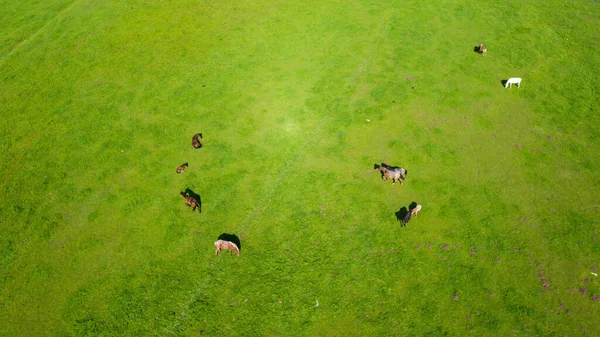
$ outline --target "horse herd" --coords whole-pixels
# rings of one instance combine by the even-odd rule
[[[502,82],[505,88],[511,88],[514,83],[518,87],[520,87],[520,84],[522,80],[522,78],[510,78],[507,80],[503,80]],[[474,47],[474,51],[482,55],[486,55],[487,54],[487,50],[484,44],[480,44],[480,45]]]
[[[377,169],[381,174],[382,179],[385,181],[392,179],[392,184],[395,184],[396,181],[399,181],[401,185],[405,179],[407,174],[407,170],[403,168],[395,166],[391,166],[384,163],[379,164],[375,164],[375,169]],[[405,226],[410,220],[413,214],[416,218],[417,213],[421,210],[422,206],[417,204],[414,208],[410,209],[407,213],[402,216],[401,226]]]
[[[408,172],[403,168],[395,166],[391,166],[384,163],[379,164],[375,164],[375,168],[381,173],[381,177],[385,181],[391,180],[394,185],[397,181],[403,184]],[[230,253],[234,252],[239,256],[240,252],[239,245],[239,239],[235,238],[238,243],[227,240],[223,240],[219,236],[219,240],[214,243],[216,249],[215,254],[218,256],[222,249],[229,250]],[[186,205],[192,208],[193,212],[197,208],[201,214],[201,203],[194,196],[193,192],[187,190],[186,193],[182,192],[180,194],[185,200]],[[412,216],[416,217],[422,206],[417,204],[402,215],[396,215],[401,222],[401,226],[405,226],[410,220]],[[192,138],[192,145],[195,149],[199,149],[203,147],[200,139],[202,139],[202,133],[197,133]],[[508,88],[515,84],[519,87],[522,79],[520,78],[510,78],[502,83]],[[484,43],[474,47],[474,51],[482,55],[487,55],[487,50]],[[188,166],[188,163],[184,163],[176,169],[176,173],[183,173]],[[371,121],[367,119],[368,123]]]
[[[229,241],[234,239],[224,240],[220,238],[225,235],[224,233],[214,244],[216,249],[215,254],[218,256],[222,249],[228,250],[230,253],[235,252],[239,257],[240,251],[239,246],[235,242]],[[191,207],[194,212],[197,208],[199,213],[201,213],[201,203],[198,199],[200,197],[195,197],[193,192],[186,190],[186,192],[180,192],[180,196],[185,199],[186,206]],[[192,145],[195,149],[199,149],[203,147],[200,139],[202,139],[202,133],[196,133],[192,138]],[[176,173],[182,173],[188,168],[189,164],[187,162],[176,168]]]
[[[391,179],[394,185],[397,181],[403,183],[408,173],[406,169],[396,166],[391,166],[384,163],[379,164],[381,165],[375,164],[375,168],[381,173],[381,176],[384,181]],[[223,249],[228,250],[230,253],[235,252],[239,257],[240,253],[239,243],[233,242],[234,241],[240,242],[238,238],[227,234],[222,234],[214,244],[215,246],[215,255],[219,255]],[[200,214],[201,212],[201,204],[190,190],[186,190],[186,192],[180,192],[180,196],[184,198],[186,206],[191,207],[194,212],[197,208]],[[405,226],[414,214],[415,218],[422,207],[421,205],[417,205],[411,209],[402,217],[401,226]],[[192,138],[192,145],[196,150],[204,147],[200,141],[202,138],[202,133],[197,133]],[[187,162],[176,168],[176,173],[182,173],[188,168],[189,164]]]

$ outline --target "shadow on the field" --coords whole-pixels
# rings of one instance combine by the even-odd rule
[[[202,205],[201,196],[192,190],[188,188],[186,188],[186,189],[184,192],[185,195],[194,198],[198,203],[198,207],[200,214]]]
[[[402,222],[402,221],[406,215],[409,211],[406,206],[403,206],[399,211],[395,212],[395,213],[397,220],[397,221]]]
[[[232,242],[237,245],[237,246],[240,250],[240,252],[242,248],[240,240],[238,236],[234,234],[230,234],[224,233],[218,237],[218,240],[222,240]]]
[[[381,166],[382,165],[380,165],[376,163],[375,162],[373,169],[375,170],[379,170]],[[381,177],[383,180],[384,174],[383,172],[380,172]]]
[[[508,80],[502,80],[500,81],[502,86],[505,87]]]

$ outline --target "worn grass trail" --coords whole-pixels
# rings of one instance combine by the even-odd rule
[[[594,319],[599,315],[598,244],[599,125],[597,88],[600,57],[597,32],[600,6],[588,1],[539,3],[515,1],[484,5],[477,1],[395,2],[346,1],[306,2],[200,2],[183,0],[172,4],[160,1],[23,3],[7,2],[6,8],[19,8],[14,16],[5,13],[0,43],[0,171],[3,202],[0,206],[0,334],[10,336],[239,335],[465,335],[508,335],[599,334]],[[213,243],[222,232],[241,237],[241,256],[214,257]],[[383,162],[408,168],[408,178],[402,186],[381,180],[373,165]],[[414,202],[424,205],[420,215],[401,229],[394,213]],[[202,197],[202,214],[187,209],[179,193],[189,188]],[[503,89],[500,83],[509,77],[523,77],[522,88]],[[203,132],[203,148],[195,151],[189,144],[194,133]],[[485,58],[472,51],[479,42],[489,47]],[[183,174],[175,174],[175,168],[186,161],[191,165]]]

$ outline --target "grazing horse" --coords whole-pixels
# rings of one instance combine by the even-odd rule
[[[215,252],[217,257],[223,248],[224,249],[229,250],[230,254],[234,251],[238,257],[240,255],[240,251],[238,247],[235,243],[228,241],[223,240],[219,240],[214,243],[216,250]]]
[[[185,171],[184,170],[188,167],[188,163],[183,163],[185,164],[180,165],[176,170],[177,173],[181,173]]]
[[[422,206],[420,205],[418,205],[409,212],[416,217],[418,213],[421,210]]]
[[[192,139],[192,146],[197,149],[201,148],[203,146],[199,140],[200,139],[202,139],[202,133],[198,133],[194,135]]]
[[[506,88],[512,87],[512,84],[516,84],[518,88],[519,86],[520,88],[520,84],[522,80],[522,78],[510,78],[506,81],[505,85],[505,89]]]
[[[192,209],[194,212],[197,207],[199,211],[200,214],[201,212],[201,208],[200,204],[197,200],[190,196],[188,196],[183,192],[181,192],[180,195],[181,196],[185,198],[185,202],[188,207],[193,207]]]
[[[401,226],[406,226],[406,225],[410,220],[413,215],[416,217],[418,213],[421,209],[422,207],[421,205],[417,205],[417,206],[409,211],[405,214],[404,215],[401,224]]]
[[[404,216],[401,223],[401,227],[406,225],[410,220],[412,215],[412,212],[407,212]]]
[[[478,48],[478,53],[483,54],[481,55],[485,55],[487,53],[487,49],[485,48],[484,44],[480,44]]]

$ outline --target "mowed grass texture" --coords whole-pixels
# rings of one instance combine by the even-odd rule
[[[592,1],[505,1],[497,3],[438,1],[132,1],[17,2],[4,0],[0,46],[0,189],[0,336],[81,336],[316,335],[331,336],[398,335],[477,335],[482,336],[599,335],[600,299],[600,262],[599,144],[600,4]],[[224,232],[241,238],[241,255],[215,257],[213,242]],[[382,181],[373,164],[382,162],[408,169],[404,185]],[[418,216],[401,228],[394,213],[414,202],[424,206]],[[202,213],[190,211],[178,193],[188,188],[201,196]],[[503,89],[501,81],[511,77],[523,77],[522,88]],[[202,131],[204,148],[192,149],[191,136]],[[489,48],[486,57],[472,52],[480,42]],[[186,161],[190,167],[179,176],[174,170]]]

